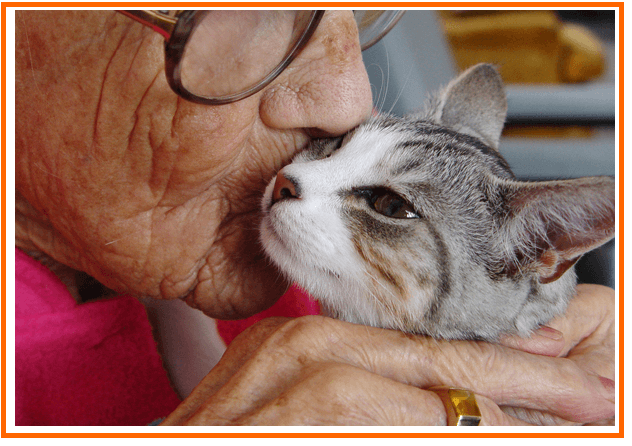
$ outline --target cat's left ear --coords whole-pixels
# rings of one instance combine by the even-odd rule
[[[512,275],[523,272],[535,272],[541,283],[548,283],[560,278],[585,253],[607,242],[614,237],[615,227],[615,182],[613,177],[590,177],[568,180],[527,183],[517,182],[507,183],[503,193],[506,214],[501,223],[499,232],[495,238],[498,245],[495,249],[505,253],[506,273]]]
[[[488,64],[479,64],[470,68],[448,84],[438,98],[437,108],[431,112],[431,119],[438,123],[461,133],[465,133],[478,138],[491,147],[497,149],[507,113],[507,102],[501,77],[494,67]]]

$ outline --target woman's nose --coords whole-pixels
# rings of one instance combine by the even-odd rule
[[[327,11],[312,38],[300,54],[284,72],[263,92],[259,110],[262,121],[269,127],[280,129],[306,129],[314,136],[330,136],[342,134],[359,124],[370,116],[372,105],[371,89],[368,78],[362,59],[355,21],[350,11]]]

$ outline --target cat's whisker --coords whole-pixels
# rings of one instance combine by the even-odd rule
[[[386,75],[386,84],[384,94],[382,100],[382,105],[381,103],[379,109],[382,110],[386,102],[388,92],[390,77],[390,68],[389,53],[387,48],[385,54],[386,56],[386,66],[387,64],[386,70],[387,74]]]
[[[405,81],[397,96],[395,100],[391,106],[387,114],[391,114],[393,110],[400,98],[402,94],[405,90],[408,83],[411,77],[413,70],[413,65],[411,64]]]
[[[381,84],[379,90],[374,101],[375,107],[377,110],[381,110],[380,104],[382,96],[385,90],[385,77],[383,69],[380,65],[376,64],[372,64],[367,68],[376,67],[380,70],[381,76],[380,75],[381,80]],[[371,87],[376,89],[377,91],[377,86],[371,84]]]

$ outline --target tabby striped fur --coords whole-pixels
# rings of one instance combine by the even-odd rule
[[[614,234],[614,179],[607,177],[533,183],[518,182],[497,149],[507,109],[501,79],[490,65],[478,65],[465,72],[430,102],[426,113],[400,118],[384,115],[372,118],[342,138],[318,140],[286,166],[268,186],[262,204],[261,241],[269,256],[289,278],[317,297],[328,314],[347,321],[445,338],[496,340],[503,332],[525,335],[564,311],[573,294],[576,280],[571,266],[582,254],[608,241]],[[389,213],[402,202],[407,203],[406,218],[394,218],[376,210],[381,196],[387,200]],[[279,181],[292,186],[280,191]]]

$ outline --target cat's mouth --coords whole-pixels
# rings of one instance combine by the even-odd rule
[[[341,280],[341,275],[332,269],[312,263],[307,264],[306,260],[303,256],[297,257],[293,249],[290,248],[285,240],[277,231],[271,220],[270,216],[266,216],[263,220],[262,232],[265,232],[264,238],[268,238],[268,242],[263,244],[269,246],[271,240],[273,240],[276,247],[273,251],[268,251],[268,255],[271,255],[275,260],[279,260],[284,257],[292,263],[300,263],[331,278],[338,280]]]

